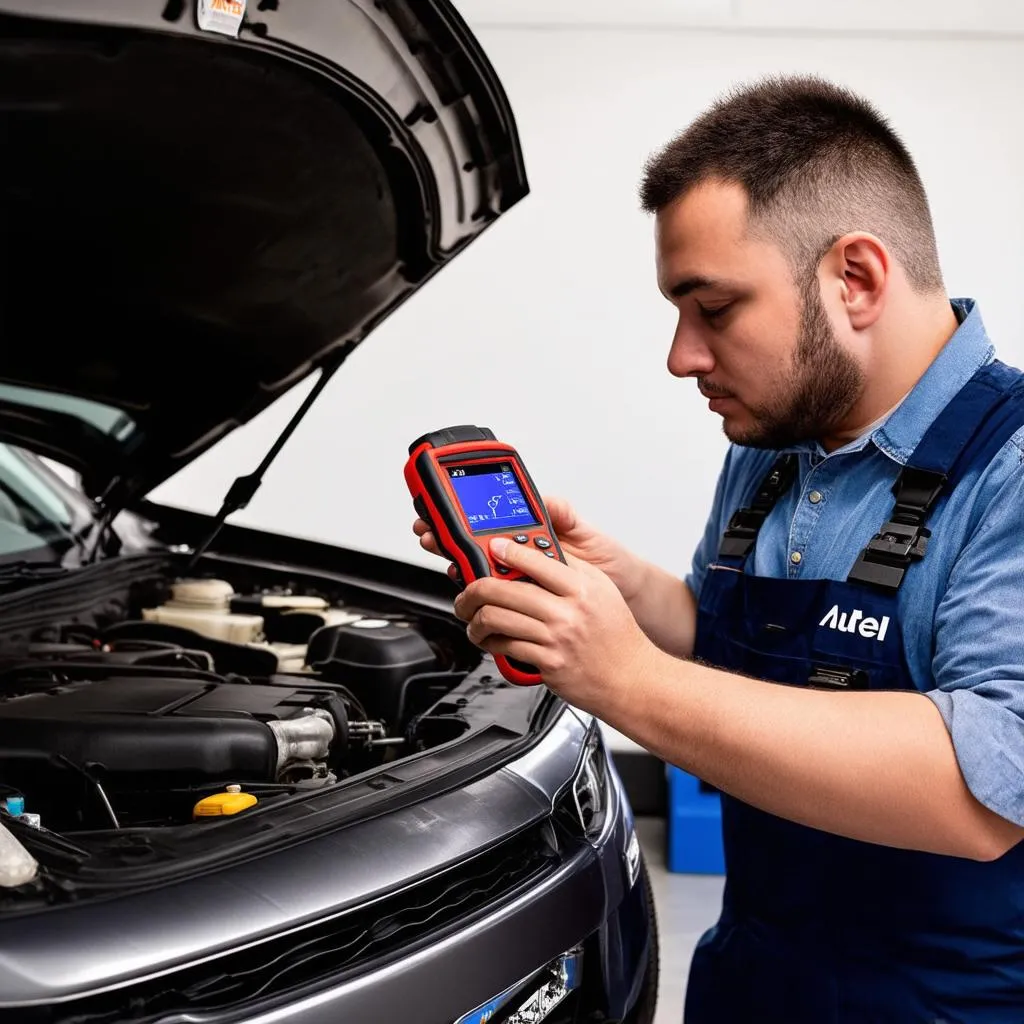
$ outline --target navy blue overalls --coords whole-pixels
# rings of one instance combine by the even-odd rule
[[[721,918],[696,947],[687,994],[686,1024],[1023,1024],[1024,1020],[1024,842],[997,861],[984,863],[857,842],[786,821],[722,794],[722,817],[727,876]],[[700,592],[695,656],[713,665],[760,679],[841,690],[915,689],[903,648],[896,593],[906,574],[925,553],[930,530],[940,529],[944,498],[964,474],[984,466],[1024,421],[1024,378],[998,361],[980,369],[929,428],[894,485],[895,505],[889,522],[868,542],[845,581],[763,578],[742,572],[762,523],[796,475],[796,455],[780,456],[749,506],[734,514]],[[884,628],[895,643],[876,644],[874,637]]]

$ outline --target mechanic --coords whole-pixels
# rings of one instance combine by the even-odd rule
[[[640,191],[643,208],[654,215],[658,285],[679,315],[668,359],[670,373],[695,380],[730,441],[706,530],[685,581],[639,558],[585,522],[564,499],[549,499],[549,510],[569,566],[518,545],[494,542],[496,556],[534,578],[537,587],[484,578],[463,590],[454,606],[476,645],[537,665],[551,690],[721,791],[727,881],[721,917],[696,947],[687,992],[688,1022],[1004,1022],[1024,1020],[1024,429],[1024,376],[996,360],[976,302],[946,297],[927,198],[911,156],[883,118],[862,98],[817,77],[763,79],[720,100],[647,163]],[[424,522],[415,521],[422,546],[437,551]]]

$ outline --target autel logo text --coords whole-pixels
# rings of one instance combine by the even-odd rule
[[[880,642],[884,642],[890,621],[889,616],[883,616],[880,621],[873,617],[866,617],[861,609],[855,609],[850,612],[840,612],[838,604],[835,604],[819,623],[819,626],[831,628],[840,632],[856,633],[865,638],[875,638]]]

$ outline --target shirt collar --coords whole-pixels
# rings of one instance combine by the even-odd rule
[[[960,325],[916,384],[895,409],[858,438],[830,454],[847,453],[862,450],[870,441],[882,452],[901,465],[906,463],[936,416],[971,378],[980,367],[993,360],[995,352],[985,328],[976,300],[968,298],[954,298],[951,303]],[[817,453],[820,457],[826,454],[817,442],[809,442],[792,447],[788,451]]]

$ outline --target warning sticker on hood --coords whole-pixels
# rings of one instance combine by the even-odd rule
[[[237,37],[245,14],[246,0],[197,0],[197,20],[199,28],[204,31],[219,33],[233,37]]]

